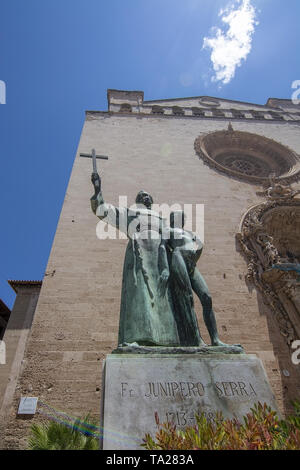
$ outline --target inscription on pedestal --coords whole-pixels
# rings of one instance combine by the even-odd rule
[[[107,357],[104,376],[105,397],[104,395],[102,424],[104,428],[103,449],[138,449],[146,432],[154,434],[157,429],[157,418],[161,422],[173,422],[180,428],[196,424],[195,415],[204,412],[208,420],[213,420],[218,412],[222,412],[224,416],[241,418],[257,401],[269,403],[276,410],[276,404],[260,360],[256,356],[238,355],[224,355],[197,357],[156,355],[143,357],[134,355],[111,355]]]

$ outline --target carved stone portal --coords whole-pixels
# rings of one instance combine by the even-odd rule
[[[246,276],[248,281],[252,281],[261,292],[266,302],[273,312],[281,333],[286,339],[287,344],[290,348],[293,341],[300,338],[300,241],[299,237],[300,229],[300,200],[292,198],[299,192],[287,191],[285,195],[281,193],[275,198],[276,189],[275,184],[266,191],[267,201],[252,208],[246,213],[241,223],[240,232],[236,235],[248,261],[248,272]]]

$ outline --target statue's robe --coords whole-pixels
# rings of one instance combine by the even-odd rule
[[[93,210],[100,219],[116,227],[121,231],[127,234],[129,240],[126,250],[123,271],[118,344],[135,343],[140,345],[161,346],[179,346],[179,339],[170,296],[168,288],[165,295],[160,296],[158,291],[160,275],[164,269],[169,270],[165,246],[161,238],[161,230],[165,222],[158,214],[142,205],[138,205],[133,208],[116,207],[104,202],[100,193],[97,202],[97,208],[92,204]],[[151,222],[149,226],[149,215]]]

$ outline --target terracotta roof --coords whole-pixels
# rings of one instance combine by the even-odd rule
[[[17,288],[20,287],[25,287],[40,286],[42,285],[42,281],[38,280],[9,280],[7,281],[14,291],[17,293]]]

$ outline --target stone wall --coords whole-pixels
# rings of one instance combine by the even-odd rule
[[[78,416],[88,413],[99,417],[100,406],[102,361],[117,345],[122,269],[127,240],[99,240],[96,236],[97,219],[91,211],[89,199],[93,192],[90,180],[92,161],[79,156],[80,152],[90,152],[93,147],[101,154],[110,156],[108,161],[98,160],[104,196],[107,201],[117,205],[119,195],[127,195],[129,204],[133,203],[140,188],[149,191],[157,203],[205,204],[205,247],[198,267],[205,278],[211,292],[221,338],[225,343],[242,343],[247,353],[255,353],[262,359],[281,411],[286,410],[290,399],[297,396],[297,368],[291,364],[290,353],[269,310],[254,287],[245,282],[247,264],[235,239],[243,214],[252,206],[262,202],[262,198],[255,193],[262,188],[219,173],[205,165],[194,152],[194,140],[208,132],[227,129],[230,119],[192,119],[185,117],[88,112],[53,244],[41,293],[26,353],[24,370],[18,384],[7,428],[5,445],[11,449],[24,445],[23,439],[30,421],[15,420],[17,403],[21,394],[35,396],[56,409]],[[234,129],[258,134],[275,140],[300,153],[300,136],[298,124],[294,122],[237,120],[233,123]],[[200,304],[196,300],[196,309],[204,339],[209,340],[202,318]],[[290,372],[289,378],[282,375],[285,368]]]
[[[40,291],[41,283],[27,284],[23,282],[15,288],[17,295],[10,317],[3,339],[6,347],[6,364],[0,366],[0,449],[4,446],[4,437],[9,438],[9,430],[6,430],[6,423],[10,416],[15,418],[17,407],[13,405],[14,394],[19,388],[17,384],[21,372],[25,363],[24,354],[34,315]],[[28,393],[33,392],[29,382],[27,389]]]

